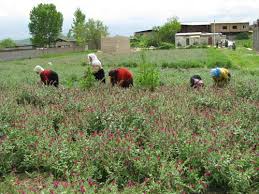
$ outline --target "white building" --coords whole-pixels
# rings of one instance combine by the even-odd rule
[[[226,36],[221,34],[222,33],[207,33],[197,32],[194,32],[190,33],[177,33],[175,36],[175,42],[176,48],[182,47],[186,47],[194,45],[215,45],[217,41],[218,42],[223,42],[226,40]]]

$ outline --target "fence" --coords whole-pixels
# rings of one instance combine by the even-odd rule
[[[50,54],[60,54],[70,52],[78,52],[86,50],[84,49],[86,48],[78,47],[73,47],[71,48],[53,48],[35,49],[20,49],[8,50],[4,50],[0,51],[0,61],[4,61],[22,59],[35,58]]]

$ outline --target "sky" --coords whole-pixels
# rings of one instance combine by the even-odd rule
[[[108,26],[110,35],[121,35],[130,36],[136,31],[150,29],[154,26],[158,26],[166,22],[168,18],[176,16],[178,17],[180,22],[213,22],[214,19],[219,22],[226,21],[247,21],[251,23],[259,17],[259,0],[182,0],[0,0],[0,39],[9,38],[16,40],[30,37],[28,27],[30,10],[40,3],[52,3],[56,5],[58,11],[62,13],[64,18],[63,27],[63,33],[66,34],[70,28],[73,20],[73,14],[78,7],[85,13],[87,18],[92,18],[101,20]]]

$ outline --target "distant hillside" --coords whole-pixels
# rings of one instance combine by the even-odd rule
[[[17,46],[28,45],[32,45],[32,43],[29,37],[28,39],[16,40],[15,41],[15,42]]]

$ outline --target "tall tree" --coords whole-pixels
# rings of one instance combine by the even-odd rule
[[[156,28],[156,30],[161,41],[164,42],[175,43],[175,35],[179,30],[180,32],[181,26],[180,22],[179,22],[177,17],[171,17],[173,18],[169,18],[165,24],[163,26]]]
[[[71,31],[73,37],[75,38],[78,45],[83,46],[85,45],[87,40],[86,39],[86,33],[85,24],[86,20],[85,19],[86,17],[84,13],[78,8],[75,12]]]
[[[96,48],[98,48],[98,44],[101,37],[104,37],[108,35],[108,27],[104,25],[102,21],[98,20],[90,19],[86,22],[85,28],[86,26],[86,38],[88,42],[92,40]]]
[[[70,30],[69,28],[68,34],[67,32],[67,37],[70,38],[71,38],[73,34],[71,33],[73,33],[71,28]]]
[[[33,8],[30,13],[30,17],[29,30],[32,36],[32,43],[38,46],[44,46],[48,45],[49,46],[54,43],[57,38],[62,30],[63,21],[63,17],[62,13],[57,11],[55,5],[53,4],[40,4],[36,7],[33,7]]]

